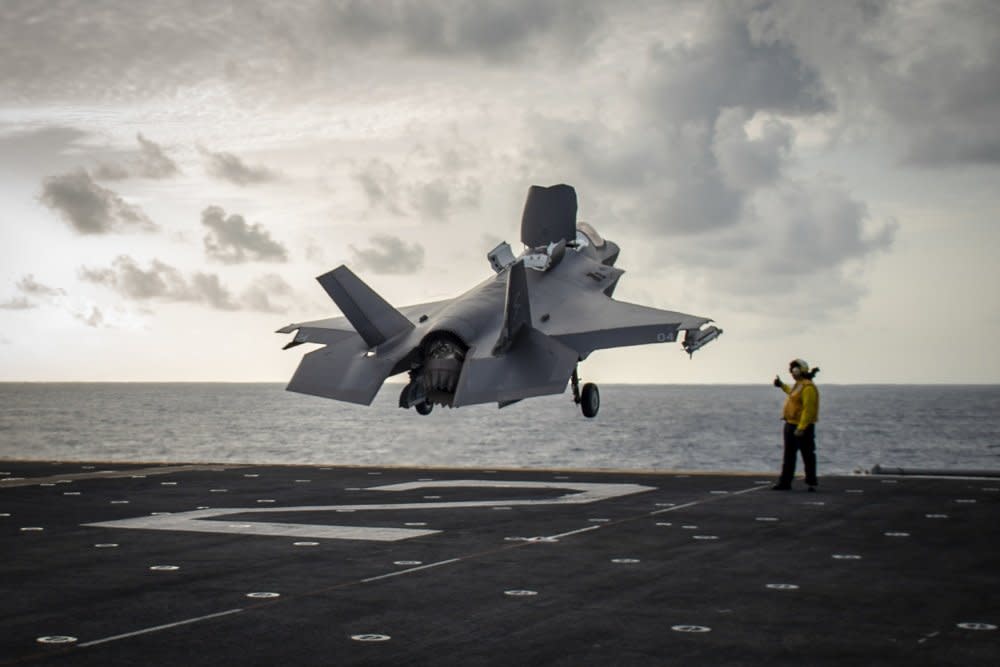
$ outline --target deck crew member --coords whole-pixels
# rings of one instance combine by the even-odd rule
[[[819,372],[819,368],[810,370],[809,365],[803,359],[794,359],[789,366],[789,370],[794,380],[794,385],[790,386],[782,382],[778,375],[774,380],[774,385],[784,391],[787,395],[783,410],[784,428],[783,432],[784,452],[781,475],[777,483],[772,488],[776,490],[790,490],[795,471],[797,456],[801,453],[805,470],[805,481],[810,492],[814,491],[818,483],[817,476],[815,436],[815,424],[818,420],[819,404],[819,392],[812,379]]]

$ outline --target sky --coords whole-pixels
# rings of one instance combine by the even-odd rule
[[[614,298],[712,318],[726,333],[689,359],[678,344],[598,351],[580,365],[584,381],[632,383],[767,383],[795,357],[822,368],[821,383],[999,383],[1000,368],[1000,4],[993,0],[933,1],[588,2],[581,0],[428,0],[253,2],[6,0],[0,4],[0,381],[286,381],[306,348],[281,351],[289,336],[273,333],[283,325],[340,314],[314,278],[344,263],[390,302],[399,305],[453,297],[492,274],[485,254],[502,240],[518,247],[520,216],[528,186],[567,183],[577,188],[580,218],[622,247],[617,266],[626,270]]]

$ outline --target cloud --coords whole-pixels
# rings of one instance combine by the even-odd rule
[[[207,161],[206,168],[209,174],[217,178],[242,186],[275,181],[281,178],[280,173],[263,166],[249,166],[234,154],[223,152],[213,152],[199,146],[199,149]]]
[[[499,63],[518,62],[543,50],[577,56],[586,51],[589,39],[600,21],[599,8],[596,4],[569,0],[556,0],[540,3],[529,0],[500,0],[473,2],[426,1],[411,0],[389,3],[339,2],[328,3],[324,9],[325,26],[338,40],[363,48],[387,48],[401,53],[432,58],[476,58],[486,62]]]
[[[55,288],[44,285],[36,281],[33,274],[26,274],[21,280],[16,283],[16,287],[23,293],[29,296],[48,297],[52,297],[65,296],[66,292],[60,288]]]
[[[0,309],[9,310],[24,310],[37,308],[39,306],[24,297],[15,297],[3,302],[0,302]]]
[[[864,293],[857,275],[868,261],[891,248],[899,225],[893,221],[874,222],[866,205],[834,182],[806,180],[792,174],[798,128],[812,119],[825,120],[837,111],[838,98],[818,64],[804,60],[795,43],[760,31],[758,11],[769,3],[706,5],[699,30],[678,46],[652,48],[633,86],[639,93],[630,101],[626,97],[614,126],[598,120],[535,117],[530,120],[544,168],[593,189],[587,195],[631,233],[647,240],[654,250],[647,255],[656,258],[651,270],[667,265],[691,271],[709,291],[729,296],[738,309],[749,302],[792,315],[786,306],[795,303],[800,312],[820,318],[854,306]]]
[[[50,287],[40,283],[35,279],[33,274],[26,274],[14,285],[22,296],[13,297],[0,303],[0,309],[9,310],[26,310],[40,307],[39,299],[50,302],[66,295],[65,289]]]
[[[188,277],[175,267],[154,259],[145,270],[131,257],[122,254],[107,268],[95,268],[81,267],[78,274],[83,281],[110,288],[129,300],[144,302],[153,301],[201,304],[221,311],[254,310],[264,312],[284,312],[282,307],[272,300],[291,295],[291,288],[278,276],[271,274],[258,279],[237,300],[216,274],[195,272]]]
[[[56,212],[80,234],[105,234],[118,231],[154,231],[158,228],[139,207],[127,203],[118,194],[95,183],[83,168],[73,172],[50,177],[44,181],[40,201]]]
[[[352,245],[350,249],[354,252],[355,261],[361,269],[366,269],[378,274],[413,274],[423,267],[424,249],[419,243],[408,244],[399,238],[391,235],[375,235],[369,240],[374,247],[359,249]]]
[[[202,211],[202,224],[210,230],[203,240],[206,253],[210,258],[229,264],[242,263],[250,261],[264,261],[283,262],[287,261],[287,251],[285,247],[272,239],[269,232],[259,223],[248,225],[242,215],[234,214],[227,216],[224,210],[217,206],[210,206]]]
[[[138,133],[136,137],[140,148],[138,156],[123,162],[102,162],[90,172],[96,180],[122,180],[132,177],[138,177],[154,179],[166,179],[181,173],[177,163],[167,155],[162,146]]]
[[[459,211],[478,209],[481,203],[482,189],[478,181],[472,178],[460,178],[453,175],[436,177],[429,180],[406,182],[393,166],[381,160],[372,160],[358,170],[354,176],[366,195],[370,208],[377,210],[381,209],[398,216],[414,215],[431,222],[443,222]]]
[[[82,313],[78,312],[73,314],[74,318],[93,328],[98,328],[105,324],[105,317],[99,308],[92,305],[89,313]]]
[[[806,3],[784,0],[760,5],[752,15],[751,28],[759,40],[790,44],[805,64],[819,72],[838,102],[840,134],[853,141],[868,143],[875,137],[880,144],[895,146],[901,162],[928,167],[1000,164],[1000,95],[1000,17],[1000,5],[990,0],[971,0],[959,3],[923,3],[901,2],[877,3]]]
[[[287,307],[274,301],[288,298],[293,295],[293,290],[283,278],[276,274],[267,274],[256,279],[241,295],[242,301],[248,309],[260,312],[271,313],[287,313]]]

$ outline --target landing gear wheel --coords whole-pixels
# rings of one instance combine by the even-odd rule
[[[580,404],[583,415],[588,418],[594,418],[598,413],[600,406],[600,394],[597,385],[592,383],[587,383],[582,388],[581,399]]]
[[[433,404],[425,401],[418,403],[414,406],[417,412],[421,415],[429,415],[433,409]]]

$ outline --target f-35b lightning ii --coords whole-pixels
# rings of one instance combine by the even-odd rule
[[[495,275],[453,299],[394,308],[344,265],[316,278],[343,313],[343,317],[290,324],[277,333],[296,333],[285,349],[307,342],[324,346],[305,355],[286,389],[369,406],[387,377],[406,372],[410,378],[399,396],[399,406],[429,415],[435,405],[454,407],[491,402],[503,407],[529,397],[563,393],[570,382],[574,400],[588,419],[597,415],[601,401],[597,386],[589,382],[581,387],[577,365],[597,349],[676,341],[683,331],[682,347],[691,354],[723,333],[706,318],[618,301],[611,298],[623,271],[614,266],[620,249],[583,222],[577,223],[577,198],[574,188],[563,184],[550,187],[531,186],[522,215],[521,240],[526,249],[516,257],[508,244],[503,242],[487,254]]]

